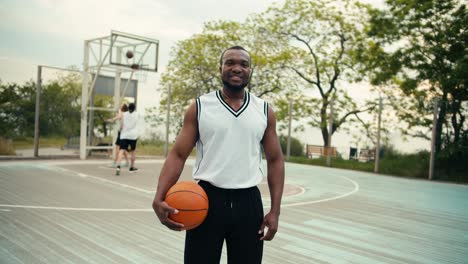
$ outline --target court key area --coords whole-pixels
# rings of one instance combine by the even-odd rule
[[[278,233],[273,241],[265,242],[263,264],[301,263],[419,263],[423,264],[440,263],[468,263],[468,186],[378,175],[367,173],[286,163],[286,182]],[[116,176],[109,162],[100,160],[23,160],[23,161],[0,161],[0,263],[159,263],[164,264],[183,263],[184,233],[172,231],[160,224],[151,207],[159,173],[164,160],[137,160],[138,172],[133,174],[124,169],[121,176]],[[262,193],[266,213],[270,202],[266,179],[259,186]],[[188,160],[180,180],[191,180],[192,160]],[[224,248],[221,263],[226,263],[226,252]]]

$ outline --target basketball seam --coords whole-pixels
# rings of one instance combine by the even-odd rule
[[[183,209],[177,208],[177,210],[182,211],[188,211],[186,212],[191,211],[207,211],[208,209],[209,208],[195,209]]]
[[[208,199],[206,198],[202,195],[196,192],[188,190],[182,190],[178,191],[175,191],[168,194],[166,194],[166,198],[164,199],[166,199],[173,194],[181,192],[189,192],[197,195],[201,197],[208,202]]]

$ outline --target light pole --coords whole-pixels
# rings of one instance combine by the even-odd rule
[[[166,119],[166,135],[165,142],[164,155],[166,159],[168,155],[169,145],[169,124],[170,116],[171,98],[171,88],[169,85],[168,92],[167,108]]]
[[[288,132],[287,145],[286,156],[286,160],[288,160],[290,159],[290,155],[291,139],[291,133],[292,117],[292,113],[293,101],[290,97],[289,102],[289,115]]]
[[[329,124],[328,133],[328,143],[327,150],[328,148],[327,156],[327,160],[326,162],[327,166],[331,166],[331,157],[332,147],[331,143],[332,139],[333,119],[333,109],[334,99],[333,95],[331,95],[330,106]]]
[[[434,163],[435,155],[435,145],[436,131],[437,119],[439,102],[437,98],[435,98],[434,101],[433,117],[432,126],[431,146],[430,158],[429,171],[429,180],[432,180],[433,178]]]
[[[380,144],[381,126],[381,122],[382,104],[382,98],[379,94],[379,104],[378,119],[377,138],[375,154],[375,160],[374,173],[378,173],[379,172],[379,168],[380,150]]]

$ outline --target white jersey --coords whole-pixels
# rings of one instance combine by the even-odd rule
[[[267,124],[268,104],[263,100],[246,92],[244,102],[240,109],[236,111],[229,106],[223,99],[219,90],[199,97],[196,101],[199,138],[196,144],[196,162],[193,171],[193,179],[206,181],[218,187],[228,189],[248,188],[255,186],[261,182],[263,177],[262,164],[262,148],[261,144]]]
[[[120,139],[128,139],[133,140],[137,139],[138,135],[137,122],[138,124],[138,115],[135,111],[131,113],[129,112],[125,112],[123,113],[122,122],[122,128],[120,132]]]

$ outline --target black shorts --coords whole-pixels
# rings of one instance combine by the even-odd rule
[[[121,139],[120,142],[120,148],[121,150],[134,151],[136,150],[136,146],[137,140],[123,139]],[[130,150],[129,148],[130,146]]]
[[[120,132],[119,130],[117,137],[115,144],[115,145],[119,145],[119,147],[121,143],[120,142]]]
[[[199,185],[203,187],[208,196],[209,204],[208,215],[202,224],[196,228],[186,232],[185,249],[184,260],[185,264],[193,263],[216,264],[220,263],[221,256],[224,240],[226,240],[226,244],[228,256],[228,263],[243,264],[258,264],[262,262],[263,248],[263,241],[259,239],[263,234],[258,234],[264,217],[263,206],[259,189],[255,186],[250,188],[242,189],[224,189],[216,187],[205,181],[200,181]]]

